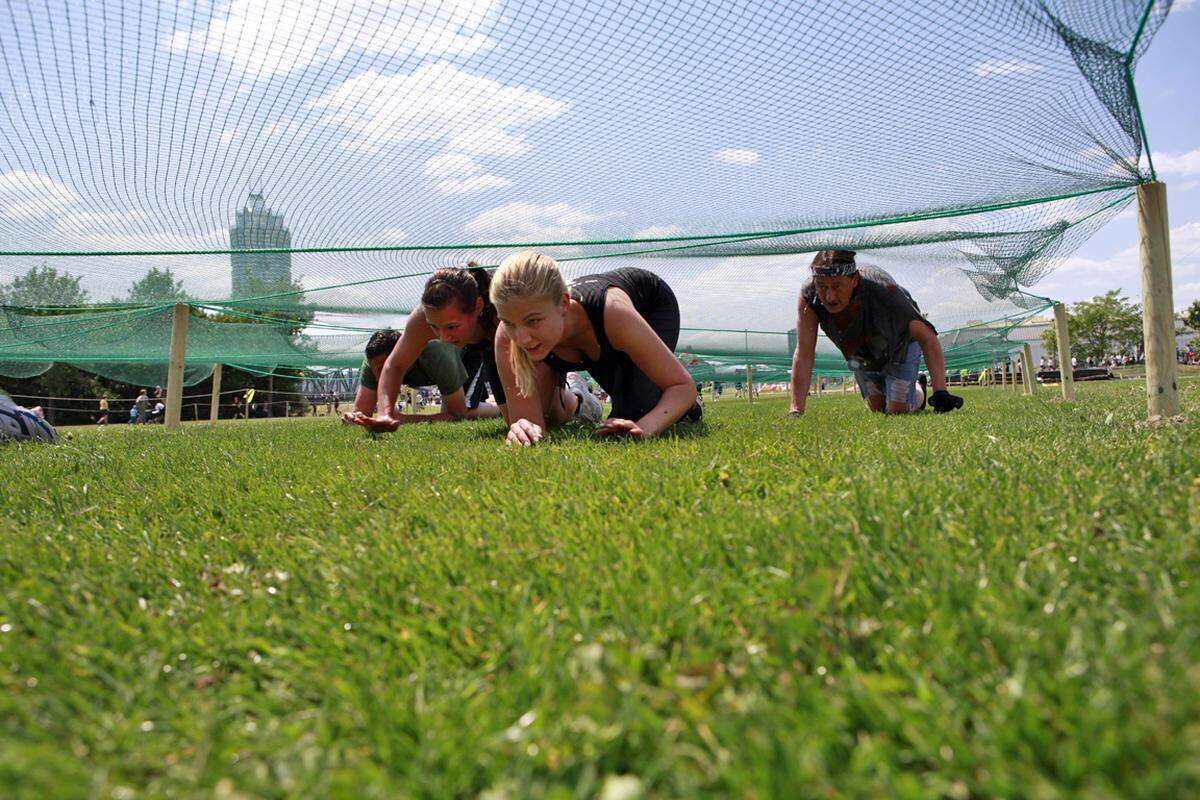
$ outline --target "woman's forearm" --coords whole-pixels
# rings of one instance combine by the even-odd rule
[[[690,381],[686,384],[676,384],[666,388],[657,404],[644,416],[635,422],[647,438],[655,436],[670,427],[684,415],[696,401],[695,385]]]

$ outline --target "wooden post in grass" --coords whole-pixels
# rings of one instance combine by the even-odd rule
[[[214,366],[212,377],[212,389],[210,415],[210,423],[215,424],[219,418],[219,413],[220,391],[223,365],[219,363]]]
[[[1015,356],[1010,357],[1010,361],[1012,384],[1013,392],[1019,394],[1021,390],[1019,381],[1018,380],[1018,375],[1017,358]]]
[[[1147,389],[1147,410],[1149,416],[1173,417],[1180,414],[1177,380],[1171,258],[1170,252],[1166,185],[1160,182],[1151,182],[1137,186],[1139,243],[1143,308],[1144,353]]]
[[[1025,395],[1032,396],[1035,394],[1036,381],[1036,376],[1033,371],[1032,366],[1033,362],[1031,345],[1028,342],[1023,345],[1022,352],[1022,373],[1025,390]]]
[[[1067,314],[1066,310],[1062,303],[1054,303],[1054,309],[1061,389],[1064,400],[1071,402],[1075,401],[1075,393]]]
[[[748,364],[746,366],[746,387],[748,402],[753,403],[753,372],[752,365]]]
[[[184,303],[176,303],[173,308],[168,369],[167,394],[164,424],[165,430],[174,430],[180,426],[184,373],[189,306]]]

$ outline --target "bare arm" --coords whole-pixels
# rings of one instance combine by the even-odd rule
[[[545,428],[545,421],[541,401],[536,392],[530,397],[523,396],[517,387],[510,360],[512,344],[503,325],[496,332],[494,343],[497,371],[506,396],[506,418],[510,423],[507,442],[529,446],[543,437]]]
[[[944,355],[940,342],[932,327],[921,320],[911,320],[908,326],[910,336],[918,343],[922,351],[932,386],[934,391],[942,391],[947,389]]]
[[[695,382],[673,352],[635,309],[627,295],[619,290],[610,290],[606,300],[604,319],[605,332],[614,347],[627,354],[635,365],[663,391],[659,401],[645,416],[635,422],[644,437],[655,436],[674,424],[697,401]]]
[[[460,388],[449,395],[443,395],[441,412],[435,417],[454,421],[466,419],[477,419],[494,418],[500,416],[500,411],[496,406],[485,402],[481,403],[474,409],[468,407],[464,391]]]
[[[352,409],[344,413],[341,418],[343,423],[349,424],[354,423],[356,418],[360,415],[369,415],[374,412],[376,405],[376,397],[377,393],[373,390],[364,387],[360,384],[357,390]]]
[[[800,414],[804,412],[815,359],[815,347],[817,338],[818,322],[817,314],[801,296],[798,302],[797,329],[797,343],[793,358],[791,382],[791,413]]]
[[[404,332],[398,344],[389,355],[378,377],[374,415],[356,410],[352,414],[352,422],[375,432],[394,431],[401,422],[395,415],[395,407],[404,376],[420,355],[427,343],[435,337],[424,316],[423,310],[419,306],[408,318]]]
[[[377,401],[375,410],[378,417],[389,417],[395,404],[404,376],[416,361],[429,341],[437,337],[427,322],[422,309],[419,305],[408,318],[403,334],[398,344],[388,357],[378,379]]]

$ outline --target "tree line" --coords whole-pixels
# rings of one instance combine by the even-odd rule
[[[23,379],[0,376],[5,389],[24,405],[42,405],[54,424],[81,424],[95,420],[99,398],[132,400],[143,387],[82,370],[65,363],[56,363],[40,375]],[[81,277],[42,263],[0,287],[0,304],[24,315],[55,316],[86,311],[95,305],[89,291],[81,285]],[[301,340],[300,332],[313,318],[313,312],[302,305],[301,295],[297,294],[268,308],[250,309],[259,320],[233,314],[208,313],[196,308],[192,313],[210,322],[275,325],[283,323],[291,334]],[[125,296],[108,302],[136,305],[153,305],[186,302],[192,299],[170,268],[153,267],[131,285]],[[299,372],[272,381],[270,377],[226,369],[222,381],[222,391],[249,389],[263,390],[259,400],[265,400],[269,386],[282,393],[298,391],[300,381]],[[251,286],[251,296],[300,291],[300,283],[293,281],[277,285],[260,284]],[[189,394],[208,394],[211,390],[211,378],[185,390]],[[96,398],[92,403],[64,403],[49,399],[67,397]],[[115,415],[126,409],[118,405],[113,410]],[[277,402],[281,415],[285,400]]]

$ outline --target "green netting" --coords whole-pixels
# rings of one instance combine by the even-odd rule
[[[356,0],[234,0],[224,3],[50,0],[12,6],[0,31],[0,272],[0,374],[23,375],[55,360],[146,383],[164,371],[169,303],[185,297],[196,305],[188,351],[190,381],[218,362],[264,371],[303,366],[353,367],[367,330],[403,321],[431,270],[472,259],[488,265],[529,246],[548,251],[573,275],[634,263],[664,275],[679,296],[685,328],[678,349],[699,368],[718,371],[752,363],[760,376],[778,376],[790,366],[795,300],[814,249],[853,248],[905,284],[942,333],[950,365],[980,366],[1012,349],[1007,329],[1047,305],[1032,289],[1077,245],[1130,202],[1135,185],[1154,177],[1133,81],[1134,67],[1172,3],[1140,0],[1013,2],[855,1],[633,4],[590,0],[399,2]],[[30,270],[43,265],[78,280],[29,280]],[[841,370],[841,359],[822,343],[817,370]]]

